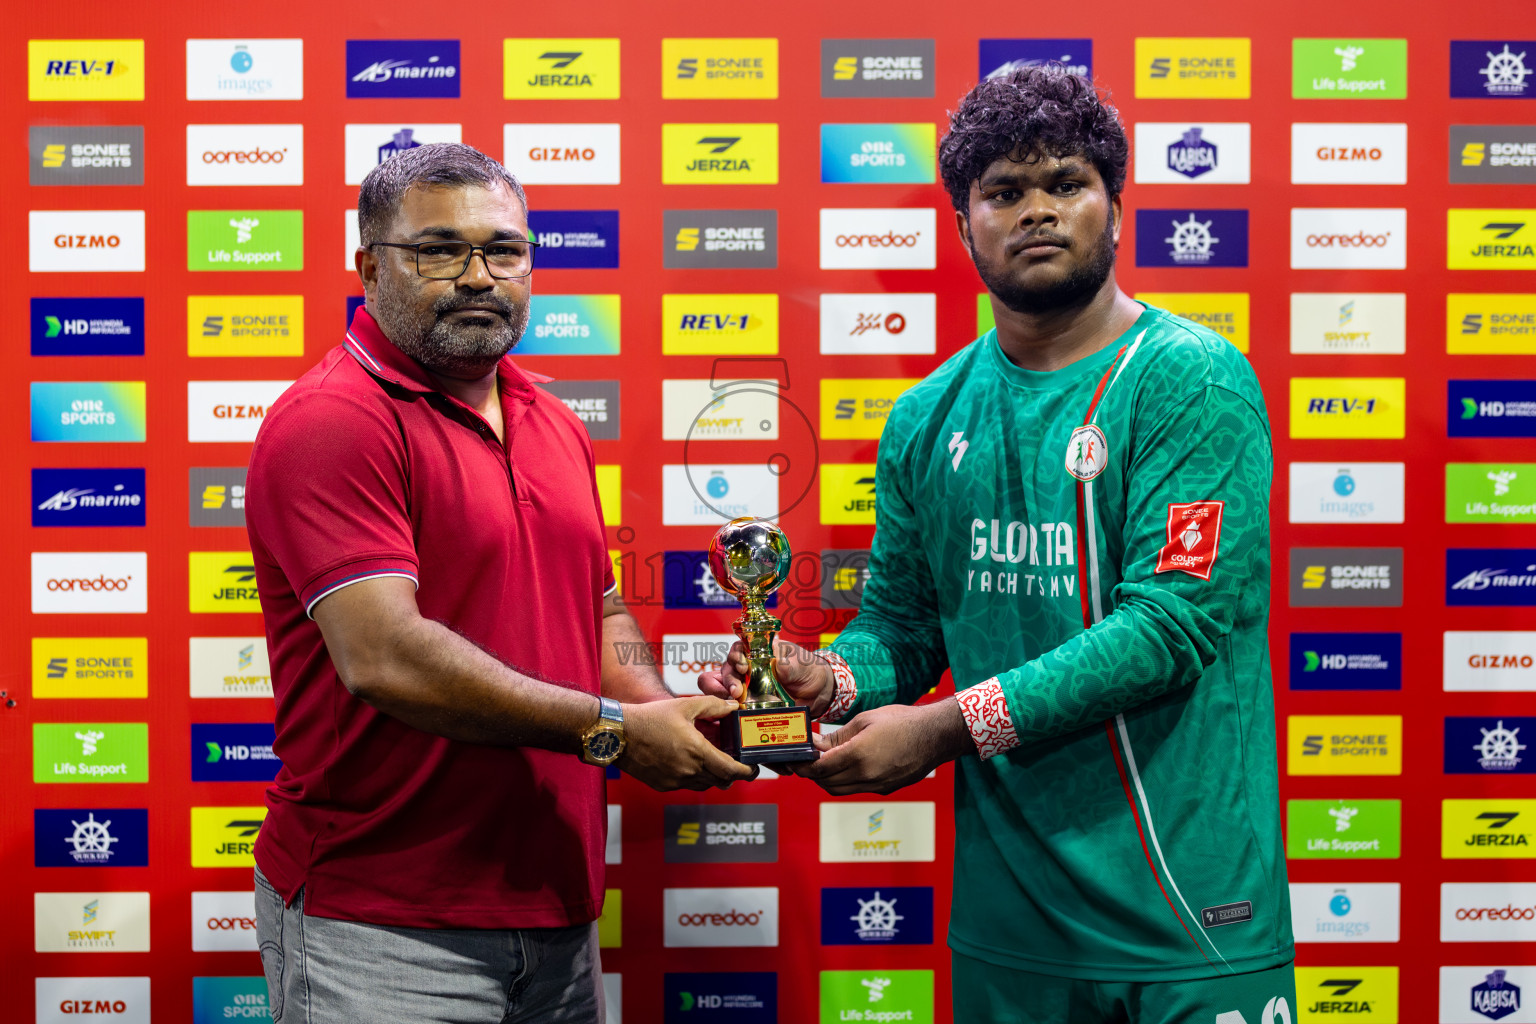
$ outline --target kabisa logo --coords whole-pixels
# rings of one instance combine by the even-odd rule
[[[1536,606],[1536,549],[1509,548],[1463,549],[1452,548],[1446,551],[1446,604],[1454,606]]]
[[[1446,717],[1444,727],[1444,770],[1446,774],[1536,774],[1536,758],[1524,756],[1528,745],[1521,739],[1522,730],[1527,739],[1536,735],[1536,718],[1503,716],[1498,718],[1476,717]]]
[[[273,750],[275,732],[272,723],[251,723],[247,724],[192,724],[191,729],[191,776],[193,781],[273,781],[281,764]]]
[[[31,472],[32,494],[32,526],[37,527],[60,526],[145,526],[145,469],[60,469],[34,468]]]
[[[1187,122],[1137,122],[1134,126],[1135,181],[1139,183],[1190,184],[1249,183],[1251,175],[1251,125],[1246,122],[1204,122],[1192,124]]]
[[[189,693],[193,698],[213,698],[272,697],[271,674],[264,637],[191,637],[189,643]]]
[[[267,814],[266,806],[193,806],[191,810],[191,867],[254,866],[253,852],[255,839]]]
[[[148,781],[147,723],[33,723],[33,781],[40,783],[132,783]]]
[[[1138,209],[1136,213],[1136,265],[1147,267],[1246,267],[1248,263],[1248,237],[1249,215],[1247,210],[1197,209]]]
[[[346,44],[347,98],[385,97],[390,98],[421,97],[456,98],[460,95],[459,74],[460,45],[458,40],[348,40]]]
[[[1525,99],[1536,98],[1536,81],[1532,81],[1532,75],[1536,73],[1536,41],[1483,40],[1469,41],[1452,40],[1450,44],[1450,96],[1457,98]]]
[[[517,349],[521,354],[618,355],[620,350],[620,295],[543,295],[536,293],[531,297],[529,327]]]
[[[662,353],[671,354],[771,355],[778,352],[779,303],[777,294],[669,294],[662,295]]]
[[[530,234],[539,246],[535,254],[536,265],[541,269],[594,268],[617,268],[619,264],[619,215],[617,210],[532,210],[528,216]]]
[[[31,356],[101,355],[139,356],[144,354],[144,300],[140,298],[34,298],[30,298]]]
[[[141,210],[29,210],[28,215],[28,269],[33,272],[142,272],[145,268],[145,213]]]
[[[1315,716],[1291,715],[1287,723],[1288,775],[1400,775],[1402,760],[1402,716],[1373,715],[1357,716]]]
[[[33,126],[28,128],[28,153],[29,181],[30,185],[143,185],[144,129],[140,126],[113,126],[75,127]]]
[[[881,886],[880,888],[822,888],[821,893],[821,945],[925,945],[933,942],[933,913],[934,891],[932,887]]]
[[[1402,682],[1402,637],[1400,633],[1292,633],[1289,645],[1289,681],[1291,690],[1399,690]]]
[[[1402,99],[1407,97],[1407,39],[1340,39],[1292,38],[1292,94],[1294,98]]]
[[[665,807],[666,862],[671,863],[769,863],[778,861],[778,804],[742,804],[726,806],[694,805],[669,805]]]
[[[739,608],[740,602],[738,598],[721,587],[709,569],[707,551],[668,551],[664,553],[663,570],[664,606],[669,609],[692,608]],[[778,597],[776,593],[768,596],[766,607],[775,607]]]
[[[1452,437],[1536,437],[1536,381],[1503,379],[1499,380],[1452,380],[1448,382],[1448,435]]]
[[[1249,98],[1251,89],[1251,46],[1249,38],[1139,38],[1135,38],[1135,96],[1139,98]]]
[[[1402,602],[1402,580],[1403,548],[1292,548],[1290,552],[1290,603],[1292,607],[1322,607],[1355,606],[1400,607]]]
[[[777,99],[778,95],[778,40],[774,38],[663,38],[662,43],[662,95],[664,99],[711,98],[737,98]]]
[[[1092,40],[1085,38],[1074,39],[980,39],[978,46],[978,77],[983,80],[1005,76],[1019,69],[1059,63],[1068,73],[1092,79]]]
[[[712,1022],[723,1024],[775,1024],[779,1019],[777,1012],[777,974],[773,972],[709,972],[705,973],[668,973],[664,975],[665,1003],[664,1024],[705,1024]],[[611,999],[609,1005],[617,1005]]]
[[[889,124],[821,124],[821,180],[825,183],[930,183],[936,179],[936,127],[931,123]]]
[[[714,269],[737,268],[773,269],[777,266],[778,236],[778,215],[776,210],[668,210],[664,212],[663,237],[663,266],[670,269]]]
[[[524,184],[620,184],[620,127],[617,123],[593,124],[510,123],[503,126],[504,161],[508,169]]]
[[[1287,856],[1294,859],[1397,859],[1401,854],[1401,802],[1397,800],[1341,800],[1288,800],[1286,806]]]
[[[1485,294],[1449,293],[1446,304],[1446,352],[1453,354],[1536,354],[1536,297],[1516,294]]]
[[[875,97],[933,97],[934,40],[930,39],[821,39],[821,95],[826,98]]]
[[[565,404],[582,422],[591,438],[595,440],[620,439],[620,382],[616,380],[566,380],[545,382],[540,386]]]
[[[302,270],[304,266],[303,242],[304,230],[303,210],[189,210],[187,214],[187,269],[194,271],[229,270]]]
[[[777,184],[778,178],[779,126],[775,123],[663,123],[662,128],[663,152],[662,180],[664,184],[734,183]]]
[[[1529,226],[1536,221],[1536,209],[1454,209],[1447,210],[1447,267],[1451,269],[1536,269],[1536,229]]]
[[[148,862],[148,812],[143,808],[35,809],[33,813],[34,835],[34,864],[39,867],[147,866]]]
[[[144,381],[120,382],[32,382],[31,387],[31,440],[46,442],[92,441],[97,442],[141,442],[145,440],[146,402]]]
[[[618,99],[620,95],[620,40],[616,38],[509,38],[503,40],[503,95],[505,99]]]
[[[1218,166],[1219,150],[1214,144],[1202,139],[1202,128],[1192,127],[1185,132],[1180,140],[1167,146],[1166,157],[1168,168],[1190,179],[1194,179],[1213,170]]]
[[[664,946],[669,947],[724,946],[778,946],[779,889],[770,887],[745,888],[668,888],[663,890]]]
[[[1470,986],[1470,1009],[1485,1019],[1497,1021],[1516,1013],[1521,1009],[1521,987],[1508,979],[1508,970],[1496,969],[1487,974],[1483,980]]]
[[[384,123],[347,123],[344,130],[345,160],[345,184],[359,185],[369,172],[392,157],[429,143],[462,141],[462,125],[455,123],[388,122]]]
[[[143,39],[29,39],[27,43],[28,99],[32,101],[143,101],[145,94],[145,52]]]
[[[186,45],[186,99],[191,100],[299,100],[303,98],[303,39],[188,39]]]
[[[193,977],[193,1024],[218,1024],[233,1020],[268,1020],[272,1016],[268,1004],[269,992],[265,978],[259,975],[254,977]]]
[[[147,639],[142,637],[88,638],[33,637],[31,642],[32,696],[38,699],[54,699],[145,698],[148,694]]]
[[[1400,904],[1401,888],[1398,883],[1383,883],[1342,885],[1307,883],[1291,883],[1290,888],[1293,932],[1298,942],[1398,942],[1400,935]]]

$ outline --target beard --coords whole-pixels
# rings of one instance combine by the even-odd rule
[[[392,287],[382,274],[375,309],[378,322],[386,337],[399,349],[429,370],[444,376],[464,379],[482,376],[515,347],[527,327],[529,313],[528,304],[516,305],[497,293],[469,297],[453,291],[439,298],[424,316],[413,303],[408,288]],[[445,318],[454,311],[468,306],[489,306],[501,315],[482,314],[489,322],[450,321]]]
[[[1078,261],[1065,276],[1042,287],[1027,288],[1009,277],[1005,266],[992,264],[979,254],[972,238],[970,250],[974,265],[987,288],[1008,308],[1018,313],[1040,315],[1086,304],[1102,287],[1113,269],[1116,255],[1112,220],[1107,220],[1105,229],[1085,259]]]

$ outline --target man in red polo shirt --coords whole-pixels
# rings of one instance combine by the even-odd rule
[[[501,165],[466,145],[440,144],[411,149],[376,167],[361,187],[357,265],[368,298],[343,341],[271,406],[253,449],[248,485],[264,498],[247,515],[273,669],[279,772],[256,846],[257,931],[275,1020],[599,1022],[602,1002],[595,920],[601,911],[606,823],[603,765],[614,764],[658,789],[719,787],[754,774],[707,743],[694,724],[736,706],[714,697],[671,699],[654,668],[616,657],[615,644],[643,642],[618,595],[608,557],[590,442],[579,419],[506,356],[526,327],[533,255],[522,189]]]

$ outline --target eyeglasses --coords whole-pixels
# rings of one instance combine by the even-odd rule
[[[464,241],[433,241],[417,243],[399,243],[377,242],[368,245],[413,250],[418,274],[424,278],[444,280],[456,279],[466,272],[475,252],[480,251],[490,277],[501,279],[526,278],[532,271],[537,242],[520,239],[493,240],[480,247]]]

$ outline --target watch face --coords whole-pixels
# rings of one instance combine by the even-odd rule
[[[608,730],[601,730],[592,735],[588,742],[587,747],[589,755],[594,760],[605,763],[617,758],[623,747],[622,739],[617,732]]]

